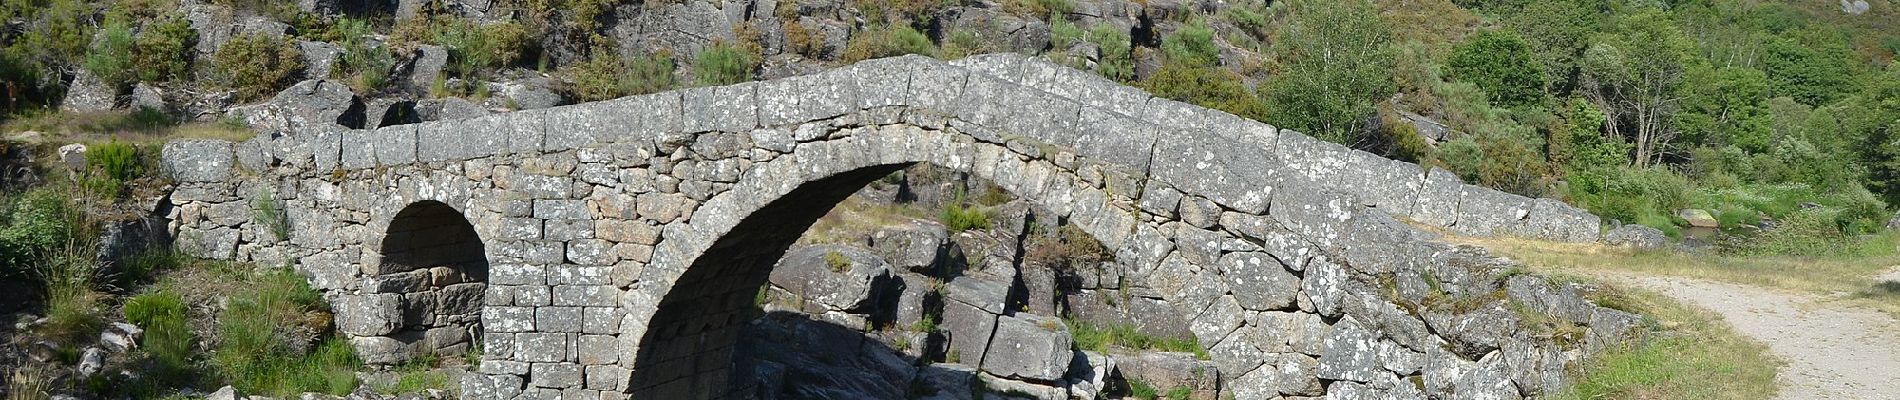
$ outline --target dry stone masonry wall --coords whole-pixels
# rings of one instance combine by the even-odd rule
[[[698,88],[549,109],[366,130],[313,129],[239,142],[182,139],[165,145],[164,166],[177,181],[170,218],[184,248],[198,256],[292,266],[335,303],[339,328],[370,362],[393,363],[417,354],[479,343],[485,360],[460,383],[468,398],[694,399],[738,397],[733,361],[739,329],[761,315],[754,298],[798,235],[836,202],[892,171],[923,162],[982,178],[1078,227],[1112,251],[1128,286],[1152,308],[1170,309],[1213,358],[1209,390],[1245,400],[1335,395],[1344,398],[1520,398],[1555,389],[1582,356],[1623,341],[1640,317],[1588,303],[1578,287],[1517,274],[1510,263],[1443,242],[1402,219],[1472,235],[1518,235],[1577,242],[1597,241],[1598,218],[1556,201],[1529,199],[1461,183],[1445,171],[1394,161],[1226,114],[1160,98],[1079,71],[1020,56],[995,54],[947,63],[915,56],[869,61],[819,74],[729,86]],[[955,382],[953,375],[997,377],[1041,398],[1083,395],[1075,384],[1106,365],[1076,363],[1065,341],[1042,333],[1049,320],[1005,307],[983,281],[957,279],[946,290],[944,325],[987,327],[952,341],[967,366],[917,372],[917,381]],[[1122,369],[1163,368],[1131,357]]]

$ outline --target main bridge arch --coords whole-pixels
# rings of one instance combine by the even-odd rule
[[[202,256],[248,260],[290,259],[338,304],[339,327],[368,355],[381,343],[373,338],[402,318],[399,303],[375,289],[378,239],[404,207],[419,201],[438,201],[462,213],[483,240],[489,280],[481,299],[482,374],[464,377],[465,394],[479,398],[634,394],[634,398],[719,398],[727,394],[733,328],[749,319],[752,296],[778,253],[832,203],[884,172],[921,162],[967,172],[1065,217],[1130,262],[1149,288],[1190,318],[1190,328],[1244,398],[1319,394],[1321,380],[1393,390],[1406,372],[1343,363],[1313,373],[1316,365],[1360,359],[1352,353],[1328,358],[1332,342],[1454,359],[1449,368],[1473,369],[1486,345],[1449,355],[1443,344],[1471,339],[1438,336],[1376,288],[1383,277],[1416,295],[1424,274],[1451,288],[1489,285],[1484,264],[1399,223],[1388,214],[1471,234],[1511,233],[1571,240],[1595,240],[1596,219],[1552,201],[1532,200],[1461,184],[1448,174],[1373,156],[1228,115],[1149,96],[1073,70],[1015,56],[987,56],[950,64],[912,57],[874,61],[813,76],[660,94],[474,119],[227,143],[199,140],[168,143],[165,165],[182,184],[173,196],[187,248]],[[265,224],[205,216],[273,191],[286,205],[291,233],[287,241],[264,241]]]

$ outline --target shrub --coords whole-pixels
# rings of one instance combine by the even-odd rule
[[[169,290],[160,290],[131,297],[124,305],[124,313],[128,321],[144,329],[145,333],[141,343],[146,353],[152,357],[157,367],[153,372],[160,381],[174,381],[192,373],[192,348],[195,338],[187,326],[187,308],[181,296]]]
[[[610,99],[631,95],[645,94],[674,89],[679,85],[674,75],[675,67],[673,60],[668,56],[661,54],[624,59],[616,56],[600,55],[586,61],[567,66],[559,74],[565,77],[568,90],[582,101],[594,101]],[[597,51],[596,54],[610,54],[605,51]]]
[[[132,57],[133,51],[133,37],[131,28],[127,22],[114,18],[107,21],[100,39],[93,42],[85,56],[84,67],[102,81],[116,88],[130,83],[137,76]]]
[[[822,38],[814,38],[812,32],[796,19],[783,21],[782,27],[786,42],[786,50],[807,57],[817,57],[822,45]]]
[[[1491,101],[1504,105],[1522,105],[1531,104],[1542,98],[1545,82],[1545,75],[1529,44],[1513,32],[1500,30],[1483,30],[1469,37],[1454,49],[1447,63],[1453,78],[1475,84],[1487,92]]]
[[[121,181],[129,181],[137,178],[143,174],[144,166],[135,145],[123,142],[113,141],[92,147],[88,152],[88,164],[93,168],[104,173],[111,178]]]
[[[287,397],[307,392],[319,392],[337,395],[348,394],[356,385],[354,370],[360,364],[348,342],[334,337],[318,340],[315,333],[326,331],[329,318],[318,293],[301,277],[286,269],[256,273],[246,280],[252,283],[242,292],[231,296],[217,318],[219,341],[211,359],[219,374],[242,392]]]
[[[217,50],[213,56],[214,67],[227,87],[237,90],[240,98],[246,101],[258,99],[271,94],[288,84],[290,79],[304,67],[301,54],[292,41],[274,35],[264,34],[243,34],[232,39]]]
[[[936,57],[948,60],[959,59],[970,55],[990,52],[991,46],[972,31],[957,30],[951,32],[945,40]]]
[[[1250,93],[1241,81],[1241,77],[1229,70],[1211,66],[1200,66],[1184,63],[1169,63],[1143,81],[1142,86],[1157,96],[1225,111],[1242,117],[1265,121],[1269,111],[1254,94]]]
[[[72,204],[70,194],[56,188],[44,187],[29,191],[6,206],[4,215],[0,215],[0,222],[5,222],[0,228],[0,276],[12,278],[26,278],[35,277],[36,273],[32,268],[51,256],[72,237],[78,236],[73,223],[80,219],[79,213]]]
[[[376,34],[366,21],[346,18],[338,21],[336,29],[340,36],[343,53],[336,68],[333,73],[348,78],[355,89],[362,93],[371,93],[385,85],[388,81],[391,70],[396,64],[395,54],[385,44],[373,41],[371,36]]]
[[[137,66],[138,80],[146,82],[163,82],[190,79],[190,62],[196,54],[193,44],[196,39],[196,33],[191,28],[188,20],[175,15],[147,25],[145,29],[136,36],[132,56],[132,64]]]
[[[751,81],[760,61],[757,54],[748,51],[740,46],[719,42],[700,51],[695,58],[694,72],[700,86],[728,85]]]
[[[1088,33],[1087,40],[1097,45],[1101,50],[1101,58],[1098,62],[1096,72],[1101,75],[1120,82],[1127,82],[1134,79],[1134,65],[1132,53],[1132,42],[1128,33],[1117,28],[1112,24],[1097,24]]]
[[[1208,67],[1217,65],[1219,61],[1220,50],[1213,42],[1214,31],[1203,21],[1196,21],[1183,27],[1168,35],[1163,39],[1161,47],[1163,54],[1170,63],[1182,64],[1191,67]]]
[[[953,232],[960,232],[973,229],[987,229],[991,227],[991,216],[989,212],[978,207],[965,205],[954,202],[945,204],[939,215],[940,221]]]
[[[484,25],[465,19],[453,18],[435,28],[435,40],[450,50],[450,61],[449,70],[457,76],[467,79],[477,76],[482,70],[507,66],[518,61],[528,40],[526,29],[520,25],[512,22],[506,22]]]
[[[866,29],[855,34],[847,44],[843,56],[843,61],[849,62],[911,54],[932,55],[935,51],[935,46],[926,36],[907,25],[896,25]]]

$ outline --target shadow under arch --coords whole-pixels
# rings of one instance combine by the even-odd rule
[[[748,215],[692,262],[660,302],[641,341],[631,384],[632,398],[697,399],[719,399],[732,397],[733,352],[742,327],[763,313],[753,301],[759,287],[767,281],[773,266],[808,228],[837,204],[872,182],[917,163],[901,163],[865,167],[805,183]]]
[[[392,219],[382,240],[379,261],[376,271],[377,292],[401,294],[402,326],[389,336],[408,345],[407,354],[389,359],[403,359],[425,353],[444,355],[462,354],[480,341],[482,332],[480,314],[489,272],[489,265],[483,241],[470,222],[456,209],[440,201],[424,200],[407,205]]]

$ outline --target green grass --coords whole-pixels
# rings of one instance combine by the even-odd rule
[[[396,368],[395,372],[399,375],[395,381],[377,387],[377,392],[388,395],[416,393],[431,389],[447,391],[451,391],[455,389],[454,377],[447,371],[439,369],[441,359],[433,353],[426,353],[411,360]]]
[[[354,371],[361,364],[347,341],[333,336],[316,341],[312,332],[321,332],[329,317],[318,294],[299,276],[285,269],[258,273],[250,277],[247,288],[229,298],[227,306],[218,316],[220,341],[211,360],[219,374],[242,392],[284,397],[295,396],[304,392],[318,392],[340,395],[349,393],[357,384]],[[304,350],[302,343],[318,342],[313,349]]]
[[[1638,345],[1611,350],[1586,362],[1572,387],[1551,397],[1558,400],[1615,399],[1772,399],[1778,391],[1774,376],[1781,363],[1767,352],[1766,346],[1741,336],[1713,313],[1683,305],[1654,292],[1622,290],[1611,286],[1591,296],[1600,303],[1613,303],[1650,317],[1657,330]]]
[[[939,221],[953,233],[976,229],[988,229],[992,225],[990,213],[979,206],[956,204],[945,204],[939,215]]]
[[[1099,326],[1083,321],[1072,319],[1066,319],[1077,349],[1106,353],[1111,345],[1139,350],[1192,353],[1199,359],[1209,359],[1208,355],[1193,337],[1179,338],[1156,337],[1139,332],[1135,327],[1128,325],[1111,325]]]
[[[134,296],[124,303],[124,313],[127,320],[145,330],[141,343],[144,352],[154,360],[156,366],[150,373],[155,380],[175,382],[187,379],[194,373],[192,348],[196,338],[187,326],[187,307],[182,297],[168,290],[159,290]]]

